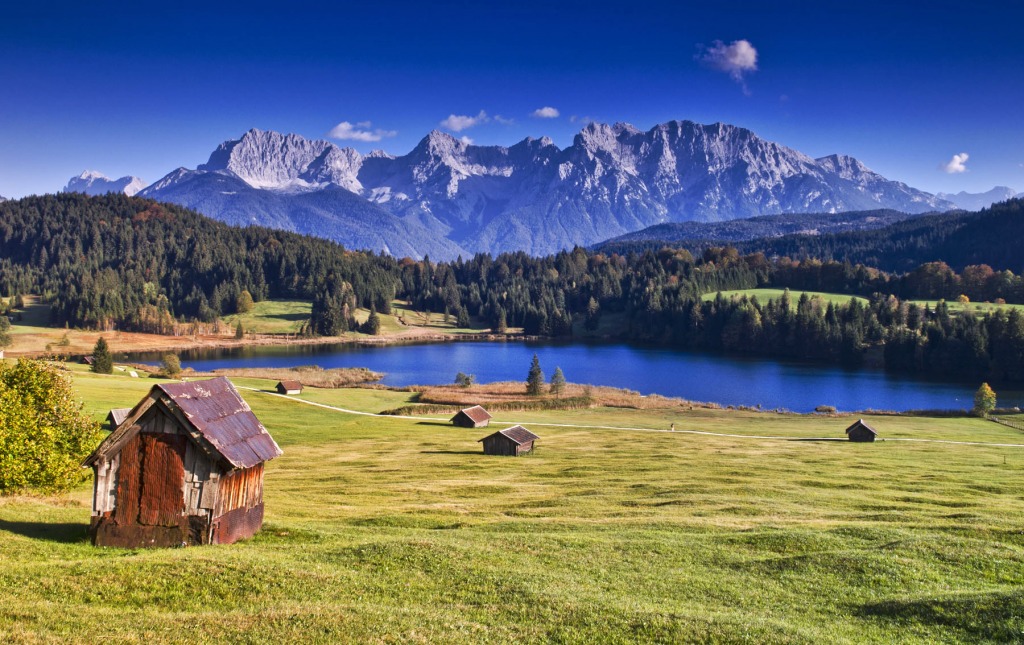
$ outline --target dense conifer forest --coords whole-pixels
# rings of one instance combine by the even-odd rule
[[[993,223],[957,225],[962,256],[978,259],[958,272],[923,251],[927,244],[877,238],[876,254],[914,248],[924,263],[898,274],[850,262],[795,260],[727,247],[706,249],[695,258],[688,250],[667,248],[620,255],[574,250],[536,259],[524,253],[479,256],[449,263],[400,259],[349,250],[329,241],[258,227],[233,228],[172,205],[118,195],[90,198],[76,193],[27,198],[0,204],[0,295],[41,294],[52,306],[53,324],[105,329],[116,328],[165,333],[183,321],[209,322],[236,311],[247,290],[253,299],[294,298],[313,301],[307,334],[334,335],[354,328],[356,306],[388,314],[393,298],[409,299],[415,309],[446,313],[463,327],[476,320],[495,330],[521,326],[527,334],[560,337],[612,328],[617,338],[676,346],[824,360],[859,366],[874,348],[890,369],[959,377],[1024,381],[1024,316],[1016,310],[954,316],[945,303],[922,307],[905,301],[915,299],[1024,302],[1024,281],[1011,271],[991,269],[980,245],[965,235],[974,229],[985,240],[993,230],[1008,234]],[[868,303],[833,304],[805,297],[759,303],[755,298],[703,299],[704,294],[757,287],[775,287],[865,296]],[[982,212],[1009,220],[1022,217],[1018,200]]]

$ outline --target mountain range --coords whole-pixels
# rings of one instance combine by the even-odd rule
[[[940,192],[935,196],[953,203],[959,208],[971,211],[976,211],[990,206],[994,203],[1005,201],[1017,197],[1024,197],[1024,193],[1017,193],[1014,189],[1003,186],[997,186],[990,190],[982,193],[969,193],[964,191],[954,194]]]
[[[78,192],[96,196],[112,192],[121,193],[132,196],[140,192],[146,185],[144,181],[137,177],[127,176],[114,180],[96,171],[86,170],[78,176],[71,178],[62,192]]]
[[[179,168],[143,190],[141,195],[183,205],[215,218],[237,224],[254,223],[332,238],[351,248],[365,248],[397,255],[443,259],[480,252],[524,251],[537,255],[601,241],[665,222],[716,222],[776,213],[832,213],[881,209],[918,213],[956,208],[953,202],[880,176],[852,157],[837,154],[816,159],[733,125],[671,121],[643,131],[627,124],[589,124],[562,150],[549,139],[526,139],[510,147],[473,145],[438,131],[431,132],[407,155],[395,156],[377,150],[366,155],[325,141],[254,129],[220,145],[196,170]]]

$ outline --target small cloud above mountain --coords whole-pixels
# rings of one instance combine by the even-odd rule
[[[455,132],[460,132],[480,124],[488,122],[490,119],[483,109],[475,116],[450,114],[448,117],[440,122],[440,126]]]
[[[340,140],[349,140],[365,142],[377,142],[384,138],[389,138],[397,135],[397,131],[380,129],[370,130],[372,122],[368,121],[364,121],[353,124],[347,121],[342,121],[329,131],[328,137]]]
[[[537,118],[541,118],[550,119],[559,117],[560,113],[558,109],[550,106],[544,106],[533,111],[531,115]]]
[[[741,84],[746,94],[745,75],[758,70],[757,62],[758,56],[757,50],[748,40],[743,39],[727,44],[717,39],[711,46],[698,45],[699,51],[696,58],[699,62],[711,69],[729,74],[732,79]]]
[[[967,172],[966,162],[968,161],[969,157],[968,153],[964,152],[958,154],[954,154],[950,161],[940,165],[940,169],[949,174],[957,174]]]

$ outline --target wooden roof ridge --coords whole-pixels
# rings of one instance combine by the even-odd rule
[[[508,438],[518,445],[520,445],[540,438],[519,424],[505,429],[499,430],[479,440],[481,442],[490,437],[496,434],[500,434]]]
[[[492,415],[485,410],[481,405],[475,405],[470,407],[462,409],[459,412],[466,415],[475,422],[485,421],[491,419]]]
[[[83,466],[91,466],[101,458],[116,452],[138,431],[137,420],[158,401],[176,418],[185,424],[194,438],[200,438],[222,458],[235,468],[247,468],[284,454],[226,376],[207,380],[154,385],[148,396],[139,403],[117,429],[109,435],[85,461]]]
[[[850,431],[859,426],[864,428],[877,436],[877,431],[863,420],[862,417],[848,427],[845,432],[848,434]]]

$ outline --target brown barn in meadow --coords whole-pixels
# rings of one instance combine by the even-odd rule
[[[481,406],[477,405],[472,407],[460,410],[450,421],[455,425],[461,427],[470,428],[487,427],[492,416]]]
[[[484,455],[519,456],[530,452],[534,449],[535,441],[540,438],[522,426],[517,425],[494,433],[477,441],[483,443]]]
[[[857,442],[874,442],[877,435],[877,431],[862,420],[864,419],[858,419],[855,423],[848,427],[845,431],[850,441]]]
[[[277,392],[284,395],[301,394],[303,390],[303,386],[300,382],[293,380],[284,380],[279,382],[276,387]]]
[[[264,462],[283,453],[228,379],[221,377],[209,380],[156,385],[83,463],[95,470],[92,522],[89,530],[94,545],[123,547],[174,546],[230,543],[253,536],[262,526]]]

